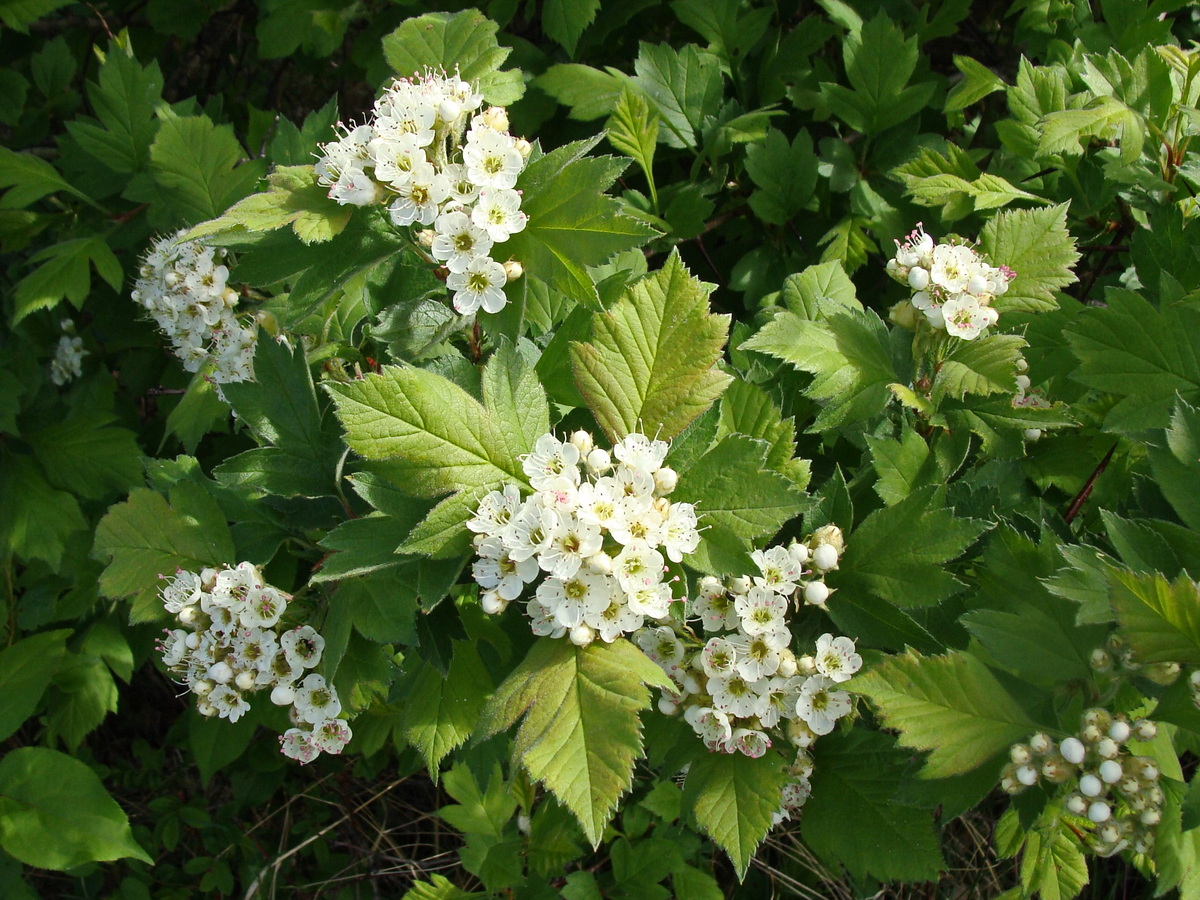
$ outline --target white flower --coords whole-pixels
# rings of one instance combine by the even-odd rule
[[[515,147],[515,140],[509,135],[491,128],[471,129],[467,136],[467,142],[463,150],[463,159],[469,178],[482,188],[510,189],[515,186],[518,176],[524,167],[524,159]]]
[[[707,678],[706,691],[712,697],[714,706],[734,717],[747,718],[759,715],[767,709],[767,698],[759,692],[758,685],[745,679],[737,673],[729,676]]]
[[[564,580],[552,576],[546,578],[537,588],[536,597],[549,616],[553,616],[556,623],[566,629],[574,628],[584,622],[585,615],[602,613],[609,605],[611,600],[611,590],[608,577],[583,573]]]
[[[485,231],[474,224],[466,213],[460,210],[451,210],[440,214],[434,224],[435,234],[430,250],[431,255],[437,260],[444,263],[451,272],[465,272],[476,257],[487,256],[493,245],[492,239]]]
[[[345,720],[340,718],[330,718],[314,727],[310,737],[311,744],[319,750],[334,755],[339,755],[351,739],[352,732]]]
[[[930,280],[945,292],[951,294],[963,291],[971,277],[976,272],[979,261],[972,248],[962,245],[942,244],[934,247],[932,265],[930,269]]]
[[[250,709],[250,704],[245,699],[241,692],[227,684],[218,684],[207,696],[207,701],[214,707],[221,718],[226,718],[232,723],[236,723],[244,713]]]
[[[762,573],[761,577],[756,575],[753,580],[760,587],[786,596],[792,594],[802,573],[802,569],[787,549],[781,546],[776,546],[765,550],[756,550],[751,553],[751,557]]]
[[[741,728],[734,731],[732,735],[732,741],[736,748],[747,757],[758,758],[764,755],[771,746],[771,741],[764,732],[754,729]]]
[[[375,178],[398,189],[408,182],[416,165],[428,162],[425,152],[417,142],[415,135],[403,134],[394,138],[378,137],[372,140],[367,147],[375,166]]]
[[[699,543],[699,535],[695,510],[693,504],[682,502],[671,504],[661,531],[661,540],[668,559],[677,563],[681,562],[684,555],[694,552]]]
[[[319,664],[325,644],[324,638],[312,627],[305,625],[286,632],[280,637],[281,649],[289,665],[293,667],[312,668]]]
[[[669,605],[673,599],[669,584],[657,583],[640,586],[627,592],[627,602],[629,607],[634,613],[654,619],[661,619],[669,615]]]
[[[782,652],[790,641],[790,632],[785,628],[754,635],[736,635],[729,639],[738,650],[737,671],[740,675],[750,681],[759,681],[776,674],[782,661]]]
[[[449,195],[450,188],[449,181],[437,172],[433,166],[426,161],[414,164],[407,180],[396,188],[398,196],[388,208],[390,217],[394,224],[401,226],[416,224],[429,225],[434,222],[438,214],[439,206]]]
[[[503,309],[508,301],[503,289],[508,280],[503,266],[488,256],[480,255],[471,259],[461,272],[450,271],[445,284],[453,293],[452,302],[456,311],[463,315],[469,315],[482,307],[486,312],[495,313]]]
[[[480,195],[472,210],[472,221],[486,232],[497,243],[506,241],[512,234],[522,231],[526,225],[529,216],[520,210],[520,195],[514,190],[508,189],[487,188],[480,190]]]
[[[621,587],[627,592],[631,592],[639,588],[658,584],[661,580],[664,567],[664,561],[662,555],[652,548],[643,544],[630,544],[625,546],[613,561],[613,571]]]
[[[652,440],[640,433],[630,433],[613,447],[613,456],[627,465],[645,472],[651,476],[662,466],[670,445],[664,441]]]
[[[529,478],[531,486],[536,490],[555,490],[579,485],[580,479],[579,464],[579,451],[572,443],[561,441],[552,434],[544,434],[537,439],[532,450],[522,462],[523,471]]]
[[[704,631],[711,632],[733,629],[737,627],[739,616],[732,599],[723,591],[719,594],[712,595],[702,594],[695,600],[692,609],[693,613],[700,616]]]
[[[738,596],[733,604],[741,620],[741,628],[749,635],[756,635],[786,629],[785,616],[788,606],[787,600],[775,592],[766,590],[756,585],[745,595]]]
[[[647,502],[645,497],[631,497],[620,500],[621,515],[616,516],[608,527],[614,540],[623,545],[642,543],[652,546],[657,546],[662,543],[664,519],[660,511]]]
[[[816,735],[824,735],[831,732],[836,720],[850,714],[852,707],[848,692],[829,690],[835,683],[832,679],[824,675],[813,675],[806,679],[800,690],[796,703],[796,713]]]
[[[513,560],[505,549],[502,540],[496,535],[484,539],[477,547],[478,559],[473,563],[472,574],[478,584],[485,590],[493,590],[506,601],[514,600],[520,595],[525,585],[531,583],[536,579],[539,569],[537,560],[531,557],[519,562]]]
[[[365,206],[374,203],[378,197],[375,181],[361,169],[353,166],[346,166],[328,191],[329,198],[336,201],[340,205]]]
[[[512,519],[522,506],[519,488],[513,484],[507,484],[502,490],[492,491],[481,500],[475,515],[466,522],[466,527],[473,532],[489,535],[498,534]]]
[[[579,486],[576,497],[577,514],[582,520],[592,522],[611,531],[623,526],[624,505],[620,503],[621,497],[616,491],[614,480],[601,478],[597,483],[587,482]]]
[[[319,755],[320,749],[311,741],[312,733],[298,728],[290,728],[279,738],[281,751],[285,756],[297,760],[303,765],[309,763]]]
[[[945,330],[953,336],[966,340],[974,340],[987,328],[998,321],[998,313],[992,307],[983,305],[977,297],[966,293],[959,293],[950,297],[941,307]]]
[[[249,627],[270,628],[275,625],[286,608],[288,596],[268,585],[260,588],[254,588],[249,592],[245,603],[239,613],[241,623]]]
[[[529,498],[509,523],[502,530],[500,535],[513,560],[520,562],[540,554],[548,545],[558,523],[558,514],[553,510],[540,505],[535,498]]]
[[[720,637],[714,637],[709,639],[700,655],[700,659],[703,670],[708,677],[728,677],[734,673],[737,654],[735,647],[730,641]]]
[[[728,715],[723,711],[707,707],[692,706],[685,713],[685,719],[710,750],[720,752],[733,752],[730,743],[732,736],[732,728]]]
[[[829,678],[832,682],[841,683],[850,679],[862,666],[862,658],[856,651],[854,641],[847,637],[841,636],[834,638],[831,633],[825,633],[818,638],[816,646],[815,660],[817,672]]]
[[[83,341],[81,337],[63,334],[59,339],[55,352],[55,356],[50,365],[50,376],[53,383],[58,386],[62,386],[75,377],[79,377],[82,373],[82,359],[89,353],[82,348]]]
[[[584,617],[585,623],[597,631],[602,640],[608,643],[615,641],[620,635],[634,632],[643,626],[644,617],[633,610],[625,600],[624,595],[612,589],[613,583],[611,579],[606,579],[610,588],[609,594],[610,600],[609,605],[599,613],[587,612]]]
[[[302,721],[315,725],[338,716],[341,711],[341,705],[336,691],[331,685],[327,685],[325,678],[317,674],[310,674],[301,682],[301,686],[297,689],[293,707],[298,718]]]
[[[678,668],[683,659],[684,653],[684,646],[669,626],[662,626],[651,629],[645,629],[638,633],[636,640],[638,645],[648,657],[669,673]]]

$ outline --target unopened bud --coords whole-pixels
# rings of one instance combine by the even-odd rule
[[[168,286],[173,287],[177,285],[181,279],[178,273],[174,271],[168,271],[163,279]]]
[[[816,546],[812,555],[812,561],[814,568],[823,571],[827,571],[837,568],[838,558],[838,552],[834,546],[828,543],[823,543]]]
[[[919,266],[914,266],[909,269],[907,279],[908,285],[915,291],[923,291],[928,287],[930,279],[930,273],[925,269]]]
[[[1015,380],[1018,390],[1023,392],[1028,390],[1031,385],[1031,380],[1027,375],[1023,374],[1017,375]]]
[[[1189,684],[1193,690],[1200,690],[1200,669],[1192,671],[1189,676]]]
[[[234,674],[232,669],[227,662],[222,661],[216,663],[209,668],[207,673],[207,677],[218,684],[227,684],[233,679]]]
[[[532,150],[532,146],[528,141],[523,138],[519,138],[514,142],[514,146],[523,159],[528,159],[529,156]]]
[[[508,260],[503,265],[506,278],[506,282],[512,282],[522,277],[524,271],[521,263],[515,260]]]
[[[1089,805],[1088,800],[1079,793],[1073,793],[1065,800],[1065,806],[1068,811],[1076,815],[1081,816],[1085,816]]]
[[[280,332],[280,327],[277,319],[274,314],[266,310],[260,310],[253,315],[255,323],[273,337],[277,337]]]
[[[1105,734],[1097,724],[1090,724],[1082,728],[1079,734],[1080,738],[1087,744],[1094,744],[1100,740]]]
[[[1106,822],[1111,816],[1111,809],[1107,803],[1100,800],[1091,803],[1088,809],[1087,816],[1093,822],[1098,824]]]
[[[595,636],[594,630],[589,626],[585,624],[581,624],[572,628],[569,633],[569,638],[574,645],[581,647],[586,647],[592,642]]]
[[[1082,776],[1079,782],[1079,789],[1080,793],[1087,797],[1095,797],[1100,795],[1103,791],[1103,782],[1095,775],[1090,773]]]
[[[1180,665],[1176,662],[1161,662],[1147,665],[1143,668],[1143,675],[1154,683],[1165,686],[1172,684],[1178,679],[1181,669]]]
[[[197,710],[202,716],[209,717],[217,716],[218,711],[215,705],[205,699],[201,699],[197,704]]]
[[[482,115],[484,123],[489,127],[499,132],[504,132],[508,130],[509,124],[509,120],[506,109],[500,106],[494,106],[488,108]]]
[[[1106,650],[1102,648],[1098,648],[1093,650],[1089,658],[1089,665],[1094,671],[1103,673],[1111,671],[1113,664],[1113,659],[1111,654]]]
[[[655,491],[661,495],[666,495],[672,493],[676,486],[678,481],[678,473],[672,468],[665,466],[658,468],[654,475]]]
[[[822,581],[813,581],[806,584],[804,588],[804,599],[806,604],[819,607],[825,605],[831,592],[829,588]]]
[[[1031,428],[1023,430],[1023,436],[1026,441],[1033,442],[1039,441],[1043,433],[1041,429],[1035,428]]]
[[[190,605],[185,607],[179,612],[178,617],[179,621],[185,625],[192,625],[196,623],[200,614],[199,609],[194,605]]]
[[[799,748],[804,749],[810,746],[816,738],[816,734],[811,729],[802,719],[798,718],[787,720],[787,734],[788,738],[793,745]]]
[[[1098,773],[1101,780],[1107,784],[1115,784],[1123,779],[1123,771],[1120,762],[1114,759],[1107,759],[1102,762],[1098,768]]]
[[[739,594],[744,595],[749,591],[752,584],[749,578],[745,576],[737,576],[729,580],[729,591],[734,594]]]
[[[610,470],[612,466],[611,457],[608,451],[602,448],[595,448],[587,454],[586,461],[587,467],[590,473],[597,475],[602,475]]]
[[[837,525],[825,525],[815,531],[808,542],[813,549],[821,544],[830,544],[840,557],[845,548],[844,534]]]
[[[427,249],[432,247],[436,234],[433,229],[423,229],[416,232],[416,236],[418,243]]]
[[[801,566],[807,563],[810,557],[810,551],[806,544],[797,542],[793,542],[788,548],[789,555],[795,563]],[[1200,674],[1199,670],[1196,674]]]
[[[199,679],[192,685],[191,689],[193,693],[200,697],[205,697],[214,689],[215,685],[211,681],[204,679]]]
[[[889,320],[898,326],[909,331],[915,331],[923,316],[913,305],[911,301],[905,300],[893,306],[889,312]]]
[[[248,691],[255,687],[256,679],[255,673],[245,670],[236,675],[234,682],[238,689],[244,691]]]
[[[799,674],[806,676],[813,675],[816,671],[816,659],[812,656],[807,655],[797,658],[797,670]]]
[[[439,104],[438,111],[438,116],[441,121],[448,124],[453,122],[461,115],[462,109],[460,104],[450,99],[445,99]]]
[[[1034,734],[1029,741],[1029,748],[1035,754],[1040,755],[1044,755],[1050,752],[1053,747],[1053,741],[1047,734],[1039,732]]]
[[[788,678],[796,674],[798,668],[796,658],[790,649],[785,648],[782,652],[782,657],[776,674],[783,678]]]
[[[237,292],[230,288],[226,288],[222,293],[222,303],[228,308],[235,308],[238,304],[239,300]]]
[[[1119,745],[1111,738],[1106,736],[1101,738],[1095,745],[1095,751],[1100,758],[1108,760],[1115,758],[1119,752]]]
[[[1048,780],[1054,783],[1061,783],[1071,778],[1074,774],[1074,768],[1069,764],[1057,753],[1046,757],[1041,766],[1041,774]]]
[[[1143,811],[1139,817],[1139,821],[1144,825],[1152,827],[1159,824],[1162,817],[1160,808],[1152,808]]]
[[[663,715],[670,716],[674,715],[678,710],[678,706],[673,700],[663,694],[658,701],[658,709]]]
[[[1083,743],[1078,739],[1074,737],[1068,737],[1061,742],[1060,747],[1060,752],[1064,759],[1073,764],[1078,765],[1082,763],[1086,754],[1086,749]]]
[[[189,649],[194,650],[198,649],[200,642],[200,634],[193,632],[187,635],[184,640],[185,646]]]
[[[1019,765],[1023,765],[1027,764],[1032,760],[1033,756],[1031,749],[1028,745],[1017,743],[1010,748],[1010,758],[1013,763]]]
[[[489,590],[481,593],[480,598],[480,607],[487,615],[493,615],[501,613],[507,607],[508,601],[501,597],[497,591],[493,590]]]
[[[611,557],[606,551],[600,551],[585,559],[588,566],[592,572],[602,575],[611,575],[613,568],[613,562]]]
[[[570,442],[578,451],[581,457],[586,459],[587,455],[591,452],[594,447],[593,435],[585,430],[580,429],[572,433],[570,437]]]
[[[1147,783],[1153,783],[1157,781],[1159,777],[1159,770],[1156,763],[1150,757],[1135,757],[1130,764],[1131,772],[1140,782]]]
[[[1037,783],[1039,774],[1037,769],[1027,765],[1017,766],[1015,776],[1020,783],[1027,786],[1031,786]]]
[[[1119,743],[1123,743],[1128,740],[1132,732],[1131,727],[1128,722],[1118,719],[1113,722],[1108,731],[1108,736]]]
[[[287,706],[292,704],[295,699],[295,691],[293,686],[286,684],[278,684],[272,690],[270,696],[271,703],[277,706]]]
[[[1141,741],[1148,741],[1152,740],[1157,736],[1158,730],[1156,723],[1147,719],[1139,719],[1132,725],[1132,730],[1137,739]]]

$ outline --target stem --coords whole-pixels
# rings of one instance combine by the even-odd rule
[[[1105,470],[1112,458],[1118,446],[1115,442],[1110,449],[1094,470],[1083,487],[1073,500],[1064,516],[1064,521],[1070,524],[1079,513],[1083,505],[1091,494],[1097,479]]]

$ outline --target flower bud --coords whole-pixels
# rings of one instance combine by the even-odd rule
[[[611,556],[606,551],[600,551],[584,560],[591,571],[596,574],[605,575],[612,575],[613,563]]]
[[[525,835],[529,835],[531,830],[531,820],[529,816],[524,813],[518,813],[516,823],[519,833]]]
[[[525,138],[517,138],[514,143],[514,147],[523,158],[528,159],[532,150],[532,146]]]
[[[227,684],[233,679],[234,675],[232,668],[226,662],[222,661],[216,663],[209,668],[207,673],[207,677],[218,684]]]
[[[461,114],[462,110],[461,105],[453,100],[447,98],[442,100],[438,108],[438,118],[443,122],[449,124],[454,122]]]
[[[1037,783],[1039,774],[1037,769],[1027,765],[1017,766],[1015,773],[1016,779],[1022,784],[1026,786],[1031,786]]]
[[[1196,669],[1191,672],[1189,676],[1189,684],[1193,691],[1200,690],[1200,669]]]
[[[1100,740],[1104,735],[1104,733],[1099,725],[1094,724],[1090,724],[1083,727],[1079,734],[1080,738],[1087,744],[1094,744]]]
[[[1031,380],[1027,375],[1023,374],[1017,375],[1015,380],[1018,390],[1023,392],[1028,390],[1031,385]]]
[[[1012,775],[1003,775],[1000,780],[1000,786],[1003,791],[1011,795],[1017,794],[1024,790],[1024,786]]]
[[[654,475],[655,492],[661,495],[666,495],[672,493],[676,486],[678,479],[678,473],[672,468],[665,466],[658,468]]]
[[[1058,754],[1052,754],[1045,758],[1041,767],[1041,775],[1053,783],[1062,783],[1073,777],[1075,769]]]
[[[1178,679],[1181,669],[1177,662],[1161,662],[1146,665],[1143,670],[1144,676],[1156,684],[1168,686]]]
[[[808,562],[810,557],[810,551],[806,544],[797,542],[793,542],[788,548],[789,555],[796,564],[802,566]],[[1200,675],[1200,670],[1196,673]]]
[[[211,717],[218,715],[218,709],[210,702],[205,699],[201,699],[197,704],[197,710],[202,716]]]
[[[1093,822],[1098,824],[1106,822],[1111,816],[1111,808],[1107,803],[1101,800],[1098,800],[1091,803],[1088,808],[1087,816]]]
[[[1044,755],[1052,751],[1053,747],[1053,742],[1051,738],[1044,733],[1039,732],[1034,734],[1029,741],[1029,747],[1032,752],[1037,755]]]
[[[1084,775],[1080,778],[1079,787],[1080,793],[1087,797],[1098,797],[1103,791],[1103,784],[1097,776],[1089,773]]]
[[[843,531],[836,525],[827,525],[815,530],[809,542],[810,547],[815,548],[821,544],[830,544],[839,556],[844,552],[845,546]]]
[[[804,588],[804,599],[806,604],[819,607],[824,606],[831,592],[829,588],[821,581],[813,581],[806,584]]]
[[[967,292],[977,296],[986,292],[988,288],[988,280],[979,274],[975,274],[970,277],[967,284]]]
[[[812,562],[815,569],[822,571],[828,571],[837,568],[838,558],[838,552],[834,546],[825,542],[816,546],[813,551],[812,558]]]
[[[255,687],[256,681],[255,673],[248,670],[243,670],[236,675],[234,682],[237,688],[243,691],[250,691]]]
[[[267,310],[259,310],[254,315],[254,322],[271,336],[276,337],[280,334],[280,327],[277,319],[274,314]]]
[[[894,305],[889,312],[889,320],[898,326],[909,331],[915,331],[919,322],[923,317],[921,313],[916,310],[911,301],[906,300]]]
[[[194,605],[190,605],[183,608],[178,614],[178,618],[181,623],[188,626],[193,625],[197,622],[201,611]]]
[[[1157,735],[1158,731],[1156,723],[1147,719],[1139,719],[1132,725],[1132,730],[1137,739],[1141,741],[1149,741],[1154,739]]]
[[[508,605],[508,601],[501,597],[497,591],[493,590],[482,591],[480,598],[480,605],[482,610],[489,615],[501,614]]]
[[[205,697],[212,691],[215,686],[212,682],[206,679],[198,679],[191,687],[192,692],[201,697]]]
[[[1065,806],[1068,811],[1076,815],[1081,816],[1085,816],[1089,805],[1088,800],[1079,793],[1073,793],[1065,800]]]
[[[738,576],[731,579],[729,583],[729,591],[734,594],[746,595],[752,586],[751,580],[745,576]]]
[[[1095,744],[1095,751],[1100,758],[1110,760],[1116,757],[1119,752],[1119,745],[1111,737],[1103,737]]]
[[[1117,789],[1124,795],[1131,798],[1138,794],[1140,790],[1140,785],[1136,778],[1127,774],[1117,785]]]
[[[508,130],[509,125],[509,121],[506,109],[500,106],[494,106],[488,108],[482,115],[484,123],[489,127],[499,132],[504,132]]]
[[[287,706],[292,704],[295,699],[295,690],[293,686],[288,684],[277,684],[272,690],[270,696],[271,703],[277,706]]]
[[[816,671],[816,661],[813,656],[806,655],[797,659],[797,672],[802,675],[807,676],[813,675]]]
[[[1156,808],[1144,810],[1139,817],[1139,821],[1144,825],[1151,827],[1158,825],[1162,817],[1160,809]]]
[[[1043,433],[1041,429],[1035,428],[1024,429],[1023,434],[1024,440],[1031,442],[1039,441]]]
[[[684,690],[689,694],[699,694],[701,691],[701,685],[692,671],[689,671],[684,674],[682,681]]]
[[[915,291],[923,291],[928,287],[930,279],[930,273],[925,269],[919,266],[914,266],[908,270],[907,284]]]
[[[1097,707],[1085,710],[1081,717],[1081,723],[1084,725],[1098,725],[1102,730],[1106,731],[1113,721],[1113,717],[1106,709]]]
[[[1157,781],[1159,777],[1159,770],[1154,760],[1148,757],[1141,756],[1133,758],[1130,764],[1130,773],[1141,782],[1151,784]]]
[[[191,650],[197,650],[200,644],[200,637],[199,633],[193,632],[187,635],[184,639],[184,643],[187,648]]]
[[[789,678],[796,674],[798,668],[796,658],[790,649],[786,648],[781,653],[781,660],[776,674],[783,678]]]
[[[594,630],[589,626],[585,624],[581,624],[572,628],[569,633],[569,638],[574,645],[581,647],[586,647],[592,642],[595,636]]]
[[[1011,746],[1010,751],[1010,758],[1013,763],[1019,765],[1026,765],[1032,760],[1033,756],[1031,749],[1028,745],[1018,743]]]
[[[514,260],[509,260],[502,264],[505,272],[506,279],[506,283],[514,281],[522,277],[524,271],[521,262]]]
[[[1128,722],[1118,719],[1113,722],[1108,731],[1108,736],[1119,743],[1123,743],[1128,740],[1132,732],[1131,727]]]
[[[1089,664],[1092,669],[1097,672],[1103,673],[1111,671],[1113,664],[1113,659],[1111,654],[1106,650],[1102,648],[1098,648],[1093,650],[1089,658]]]
[[[1096,835],[1102,843],[1112,845],[1120,841],[1121,837],[1120,830],[1116,823],[1108,822],[1096,831]],[[1113,848],[1105,854],[1110,855],[1118,848]]]
[[[586,457],[586,464],[590,473],[597,475],[602,475],[610,470],[612,466],[611,457],[608,451],[601,448],[595,448],[588,453]]]
[[[1114,759],[1107,759],[1102,762],[1098,768],[1098,773],[1101,780],[1107,784],[1115,784],[1123,779],[1123,771],[1120,762]]]
[[[417,242],[423,247],[427,249],[431,248],[437,233],[432,229],[421,229],[416,232]]]
[[[1074,737],[1068,737],[1061,742],[1060,747],[1060,752],[1064,759],[1073,764],[1078,765],[1082,763],[1086,754],[1086,749],[1083,743]]]
[[[811,745],[817,736],[803,720],[798,718],[788,719],[786,728],[789,741],[795,746],[801,749],[805,749]]]
[[[670,716],[674,715],[678,710],[678,705],[670,698],[665,695],[661,695],[658,700],[658,709],[663,715]]]
[[[168,286],[173,287],[177,285],[181,279],[179,274],[174,271],[168,271],[164,277],[164,281]]]
[[[228,308],[232,309],[238,305],[239,299],[237,292],[230,288],[226,288],[222,293],[222,303]]]
[[[593,436],[585,430],[581,429],[572,433],[570,437],[570,443],[578,450],[580,457],[586,458],[589,453],[594,449],[594,443]]]

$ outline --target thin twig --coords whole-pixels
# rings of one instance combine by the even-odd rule
[[[1118,446],[1115,442],[1110,449],[1094,470],[1083,487],[1075,497],[1064,515],[1064,519],[1068,524],[1073,521],[1092,492],[1095,483],[1098,478],[1105,470],[1112,458]]]

